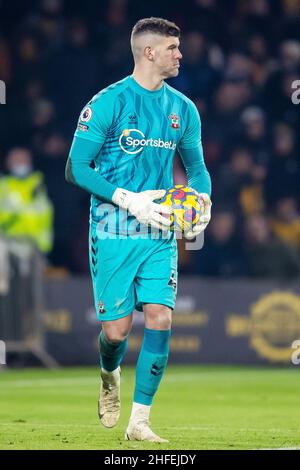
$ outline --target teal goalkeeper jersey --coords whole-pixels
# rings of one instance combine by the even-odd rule
[[[97,153],[94,157],[95,170],[111,185],[112,190],[119,187],[136,192],[152,189],[166,189],[173,186],[173,159],[176,151],[182,152],[189,149],[193,150],[200,147],[202,152],[200,118],[197,110],[193,102],[164,82],[163,86],[158,91],[150,91],[140,86],[131,75],[124,79],[106,88],[95,95],[82,111],[74,137],[93,142],[97,145]],[[91,204],[91,219],[100,225],[105,232],[122,233],[125,226],[120,227],[120,210],[105,200],[92,193]],[[132,220],[132,216],[126,221],[126,231]],[[118,223],[108,224],[110,220]]]

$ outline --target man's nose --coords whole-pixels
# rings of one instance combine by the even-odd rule
[[[178,49],[177,55],[176,53],[176,57],[178,60],[182,59],[182,55],[180,51]]]

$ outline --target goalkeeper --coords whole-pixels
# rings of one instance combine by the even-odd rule
[[[177,248],[176,239],[170,229],[170,209],[154,202],[165,194],[165,189],[173,186],[172,163],[177,148],[187,173],[189,186],[195,189],[204,203],[204,211],[199,224],[186,234],[186,238],[191,239],[205,229],[210,219],[210,203],[211,182],[203,158],[199,115],[195,106],[189,99],[165,83],[165,79],[178,76],[181,53],[179,47],[180,30],[175,24],[163,19],[154,17],[139,20],[134,27],[131,36],[131,46],[135,64],[133,74],[99,92],[81,112],[66,168],[66,179],[91,193],[90,232],[90,263],[97,317],[102,324],[102,330],[99,337],[101,378],[98,412],[102,424],[108,428],[117,425],[120,413],[120,365],[126,352],[128,336],[131,328],[134,308],[144,312],[145,324],[144,336],[136,368],[136,379],[131,416],[125,435],[125,439],[167,442],[152,431],[149,425],[150,408],[167,364],[172,313],[175,303],[177,287]]]

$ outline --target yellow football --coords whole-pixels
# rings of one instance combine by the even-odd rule
[[[175,185],[175,187],[168,189],[164,197],[158,201],[161,204],[173,208],[173,214],[170,215],[172,224],[170,229],[174,231],[184,232],[193,228],[199,221],[200,216],[203,211],[203,204],[199,198],[197,192],[192,188],[182,185]]]

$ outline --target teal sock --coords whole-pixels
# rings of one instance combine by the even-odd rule
[[[116,369],[121,363],[126,351],[128,342],[127,337],[124,341],[114,342],[110,342],[106,337],[102,329],[99,336],[100,360],[100,367],[108,371],[112,371]]]
[[[170,330],[154,330],[145,328],[143,341],[136,368],[136,382],[134,394],[134,402],[146,405],[151,405],[156,392],[167,364],[169,349]]]

